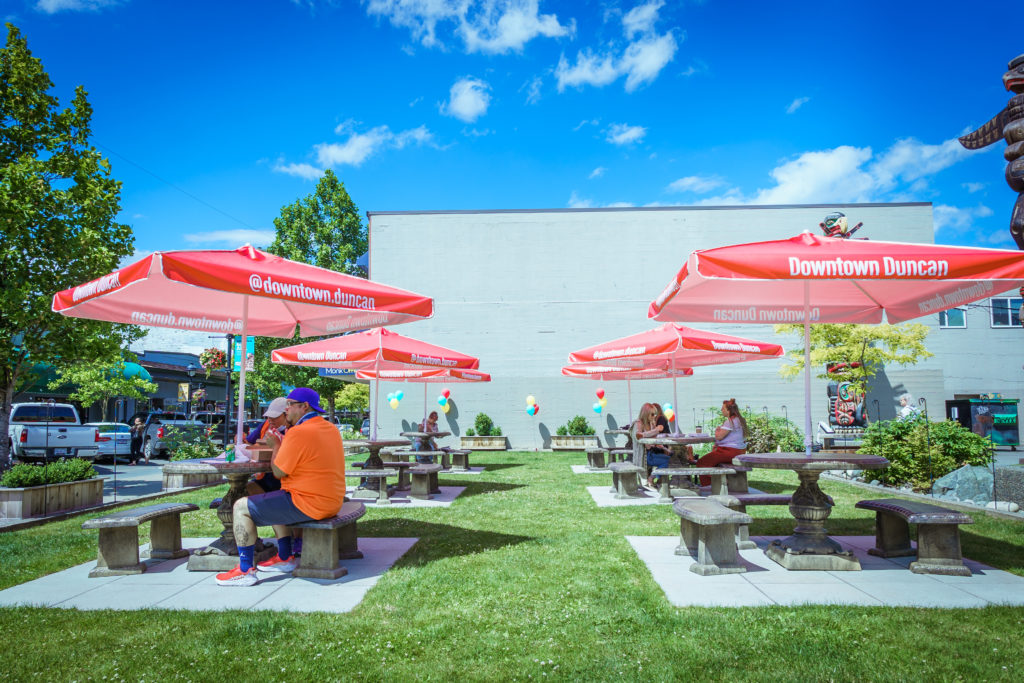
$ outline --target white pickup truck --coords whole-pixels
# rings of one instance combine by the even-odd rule
[[[75,407],[69,404],[27,403],[17,403],[12,405],[8,433],[11,445],[11,455],[23,461],[32,460],[57,459],[62,457],[97,458],[99,451],[99,433],[95,427],[83,426]]]

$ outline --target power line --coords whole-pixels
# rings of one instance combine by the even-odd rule
[[[96,146],[134,166],[154,178],[212,210],[217,212],[247,228],[255,230],[258,229],[232,215],[196,196],[184,189],[165,179],[134,161],[117,152],[105,145],[94,140]]]

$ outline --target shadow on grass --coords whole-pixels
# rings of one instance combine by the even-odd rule
[[[457,500],[478,495],[502,491],[508,491],[526,487],[528,485],[522,484],[513,484],[493,482],[487,482],[471,481],[464,477],[446,479],[443,475],[439,477],[439,484],[447,486],[465,486],[465,491],[459,495]]]
[[[472,462],[471,460],[470,467],[481,467],[485,468],[484,473],[512,468],[523,467],[523,463],[509,463],[491,464],[484,462]]]
[[[1024,539],[1012,540],[1005,538],[991,538],[972,531],[967,527],[960,525],[960,531],[962,552],[963,556],[992,566],[1001,569],[1019,574],[1024,570]]]
[[[468,529],[450,525],[410,519],[377,519],[359,523],[359,537],[415,537],[420,540],[403,556],[396,566],[409,567],[422,566],[430,562],[450,557],[475,554],[535,540],[534,537]]]

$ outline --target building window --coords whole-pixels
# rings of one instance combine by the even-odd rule
[[[1021,326],[1019,311],[1024,299],[1017,297],[1002,297],[991,299],[991,327],[1017,327]]]
[[[954,308],[939,313],[939,322],[940,328],[967,328],[966,317],[966,309],[962,308]]]

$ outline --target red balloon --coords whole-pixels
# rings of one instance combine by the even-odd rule
[[[599,399],[604,397],[605,396],[605,392],[603,388],[598,388],[596,392],[596,395]]]
[[[451,393],[449,389],[445,388],[442,393],[445,398],[451,397],[450,396],[450,392]]]
[[[539,404],[534,403],[533,406],[535,410],[534,411],[534,415],[538,414],[539,412]]]

